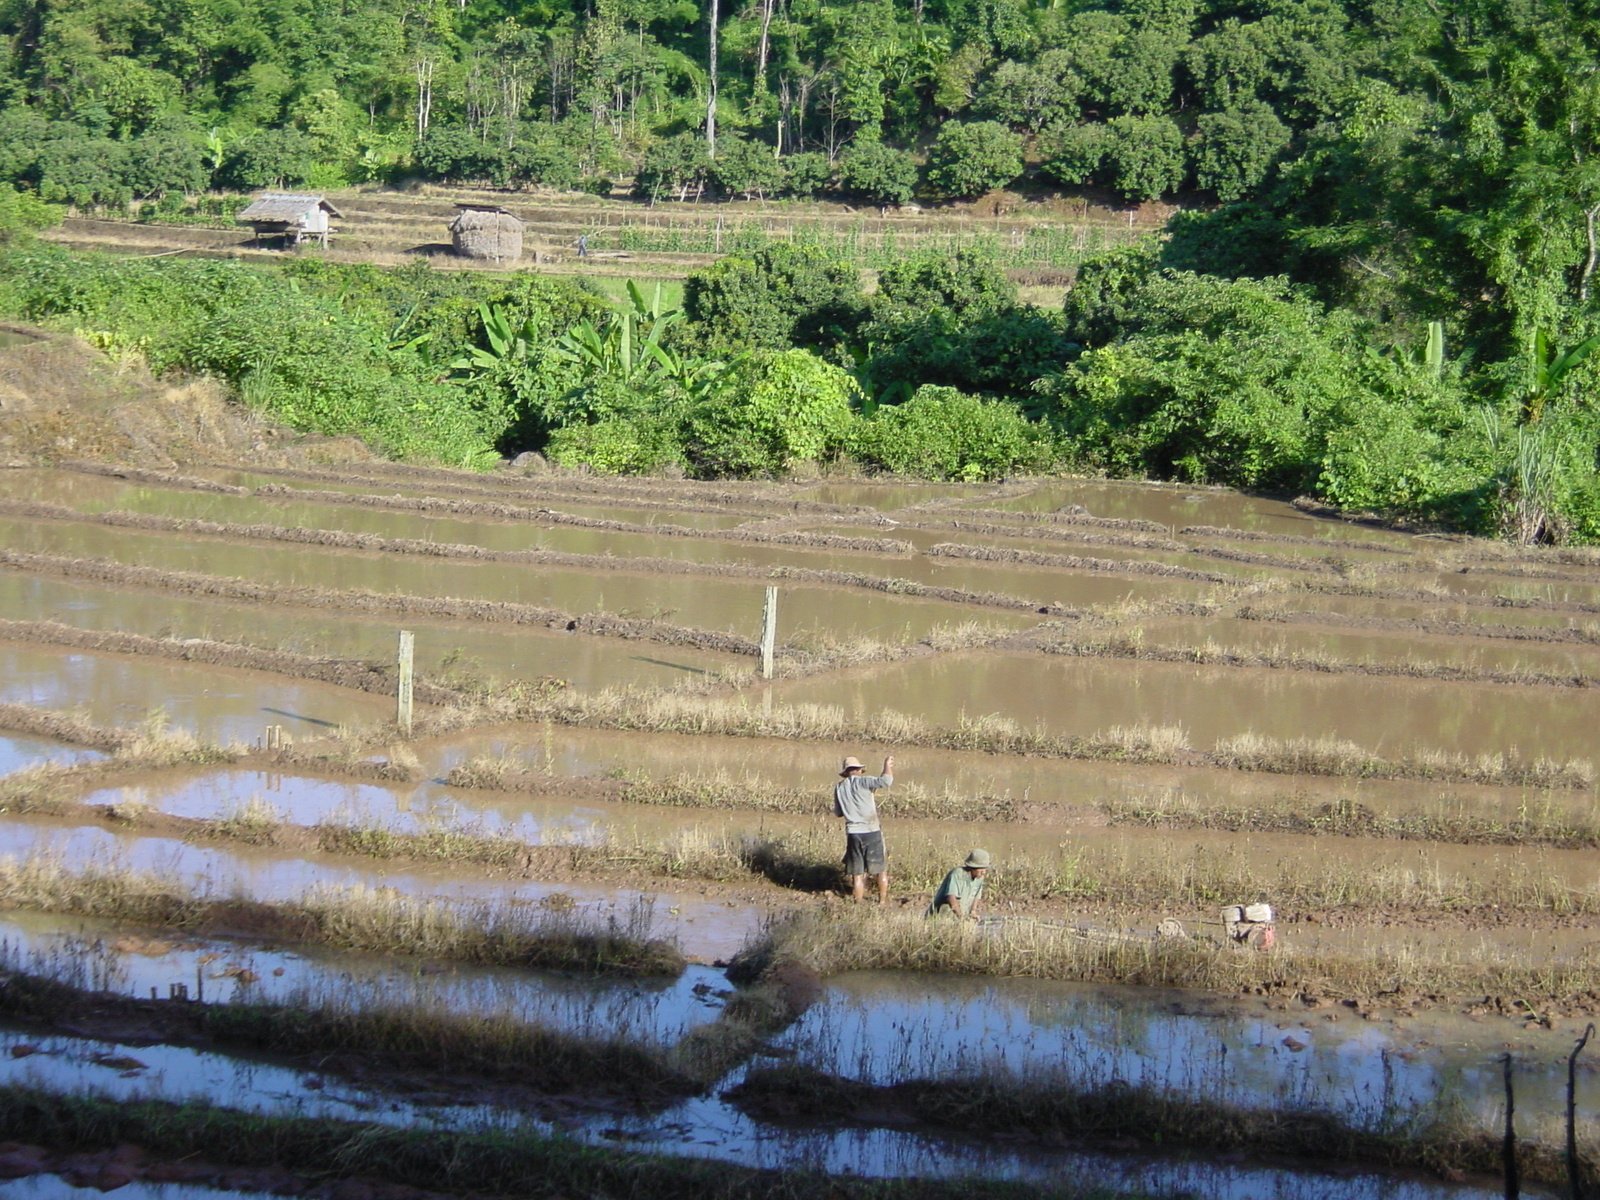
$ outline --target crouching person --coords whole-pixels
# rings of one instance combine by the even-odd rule
[[[986,877],[991,865],[991,856],[985,849],[973,849],[962,865],[951,870],[940,885],[927,912],[927,917],[950,916],[965,920],[976,920],[981,904]]]

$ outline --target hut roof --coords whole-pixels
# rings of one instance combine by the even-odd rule
[[[505,208],[496,205],[457,203],[459,211],[448,227],[452,233],[476,229],[508,228],[520,231],[523,226],[523,221]]]
[[[305,214],[320,207],[334,217],[343,217],[342,213],[330,202],[320,195],[283,193],[264,193],[236,215],[241,222],[292,222],[300,220]]]

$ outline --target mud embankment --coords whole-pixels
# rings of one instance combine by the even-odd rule
[[[929,556],[983,561],[1025,564],[1102,573],[1143,575],[1220,584],[1235,584],[1240,582],[1235,578],[1217,573],[1206,572],[1164,563],[1135,560],[1119,560],[991,547],[973,546],[951,543],[938,543],[925,551]]]
[[[799,499],[781,487],[770,486],[746,492],[716,490],[720,485],[692,482],[676,485],[661,481],[631,481],[560,475],[507,478],[399,465],[362,464],[361,468],[338,472],[307,469],[248,467],[249,473],[290,479],[374,487],[425,486],[432,493],[466,496],[514,497],[542,503],[555,494],[577,502],[712,513],[748,512],[752,516],[773,516],[773,511],[825,515],[869,514],[872,510],[857,506],[843,506]],[[218,464],[218,469],[240,470],[239,464]]]
[[[1302,626],[1323,626],[1344,629],[1426,634],[1464,640],[1487,639],[1558,644],[1600,645],[1600,630],[1572,627],[1504,625],[1423,618],[1399,618],[1345,614],[1312,610],[1285,610],[1243,605],[1233,615],[1235,619]]]

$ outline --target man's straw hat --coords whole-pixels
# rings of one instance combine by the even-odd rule
[[[853,770],[859,770],[864,769],[862,764],[858,759],[853,756],[848,756],[843,759],[841,772],[841,776],[847,776]]]

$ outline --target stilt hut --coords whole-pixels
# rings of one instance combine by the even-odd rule
[[[323,248],[327,247],[331,229],[330,218],[343,216],[336,207],[320,195],[269,193],[263,194],[237,215],[238,222],[252,226],[257,241],[266,236],[282,237],[286,245],[298,246],[305,240],[318,240]]]
[[[462,257],[499,263],[517,261],[522,254],[523,221],[502,207],[490,205],[458,204],[459,212],[450,225],[454,253]]]

